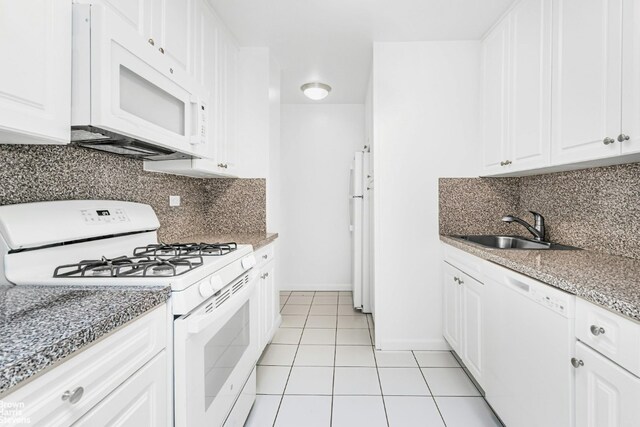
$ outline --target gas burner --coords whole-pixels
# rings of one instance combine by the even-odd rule
[[[192,243],[158,244],[154,244],[134,249],[134,256],[171,257],[190,256],[194,255],[203,256],[220,256],[225,255],[237,249],[237,244],[233,242],[228,243]]]
[[[167,258],[146,256],[120,257],[112,259],[108,259],[104,257],[100,260],[87,260],[74,264],[65,265],[57,267],[54,272],[54,277],[58,278],[63,277],[131,277],[178,276],[203,265],[203,258],[198,255],[181,255]]]

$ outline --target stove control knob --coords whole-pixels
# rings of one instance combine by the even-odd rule
[[[211,297],[215,292],[215,288],[211,285],[210,281],[204,280],[200,283],[199,288],[199,290],[202,297],[206,298]]]
[[[250,255],[242,259],[242,267],[245,269],[249,269],[255,266],[256,265],[256,261],[254,256],[252,255]]]
[[[220,291],[218,290],[222,289],[223,285],[221,278],[217,275],[214,275],[210,277],[209,282],[210,286],[213,290],[215,292]]]

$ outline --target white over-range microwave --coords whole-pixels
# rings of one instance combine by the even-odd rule
[[[158,53],[157,49],[150,49],[148,43],[121,17],[112,10],[100,4],[73,4],[72,120],[71,141],[81,145],[106,151],[145,159],[160,160],[187,158],[194,156],[198,151],[198,146],[207,140],[209,94],[184,69],[174,66],[168,57]]]

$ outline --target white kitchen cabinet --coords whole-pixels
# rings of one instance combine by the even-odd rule
[[[443,335],[451,347],[458,353],[460,353],[461,322],[461,294],[458,282],[458,270],[447,263],[443,263],[443,269],[444,283],[443,294],[444,298],[443,307],[444,316],[443,323]]]
[[[621,129],[616,139],[620,143],[622,154],[625,155],[640,152],[640,3],[636,0],[623,0],[623,46],[622,91],[622,114]]]
[[[117,392],[123,385],[130,390],[137,390],[158,402],[147,402],[145,396],[139,396],[138,402],[143,405],[158,405],[162,407],[162,413],[159,419],[166,419],[168,413],[166,401],[170,393],[167,385],[169,372],[165,356],[153,365],[154,384],[146,386],[147,391],[140,389],[142,383],[137,380],[133,380],[136,384],[130,388],[126,385],[130,379],[135,378],[137,372],[151,361],[167,347],[167,306],[163,305],[146,314],[88,348],[73,356],[3,398],[4,402],[21,405],[22,416],[30,419],[30,425],[36,426],[71,425],[107,400],[108,412],[113,415],[118,414],[126,416],[127,406],[133,411],[138,409],[130,403],[137,397],[128,392],[122,393]],[[160,409],[153,407],[154,414],[159,415]],[[97,425],[91,422],[83,425]],[[116,398],[117,393],[122,395]]]
[[[551,111],[551,85],[552,0],[521,0],[509,14],[510,26],[508,105],[508,135],[507,139],[510,150],[506,159],[512,163],[506,166],[513,172],[548,166],[550,161]]]
[[[259,344],[259,354],[263,351],[265,347],[272,339],[281,322],[279,296],[279,291],[276,279],[275,244],[273,243],[259,249],[255,254],[257,261],[256,269],[258,270],[260,279],[259,284],[260,309]]]
[[[547,166],[550,160],[551,92],[551,0],[521,0],[487,36],[483,42],[483,174],[490,175],[509,173]]]
[[[640,379],[578,341],[576,348],[575,362],[577,366],[575,371],[576,393],[576,426],[593,427],[621,427],[637,425],[640,418]]]
[[[622,0],[554,0],[554,34],[552,130],[552,164],[572,163],[619,155],[621,145],[614,139],[619,135],[622,97]]]
[[[483,348],[483,303],[484,285],[478,281],[447,262],[443,262],[444,280],[444,323],[443,334],[445,338],[460,357],[478,383],[482,382]]]
[[[73,425],[77,427],[100,427],[104,426],[135,427],[145,426],[164,427],[170,425],[167,418],[168,392],[167,360],[166,351],[162,352],[149,362]]]
[[[135,29],[141,37],[147,38],[151,37],[152,14],[153,0],[100,0],[100,3],[114,11],[121,19]],[[82,1],[82,3],[89,3],[89,1]]]
[[[217,126],[216,159],[220,173],[234,175],[236,167],[237,138],[237,121],[238,111],[237,107],[238,93],[237,86],[238,78],[238,48],[235,42],[229,34],[224,32],[218,40],[218,64],[217,99],[219,111]]]
[[[484,338],[483,333],[484,322],[483,319],[483,303],[484,285],[469,276],[465,275],[459,278],[461,285],[461,309],[462,317],[461,321],[462,327],[462,342],[460,355],[466,366],[477,381],[482,383],[483,349],[482,350]]]
[[[70,142],[71,76],[71,33],[72,6],[70,1],[42,0],[0,0],[0,50],[3,64],[0,68],[0,143],[66,144]]]
[[[484,39],[482,46],[483,75],[482,88],[482,115],[483,169],[484,173],[489,174],[504,172],[509,155],[507,124],[507,107],[509,31],[509,20],[504,20]]]
[[[151,37],[154,42],[154,46],[161,53],[167,56],[175,66],[180,68],[191,75],[190,58],[192,54],[192,16],[191,12],[192,6],[192,0],[153,0],[151,27]]]

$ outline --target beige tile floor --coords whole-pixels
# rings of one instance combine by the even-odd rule
[[[281,292],[282,325],[259,360],[257,370],[257,399],[244,427],[359,427],[397,427],[430,426],[465,427],[497,427],[502,426],[451,352],[445,351],[408,351],[388,352],[374,351],[374,326],[371,316],[353,310],[351,292],[294,292]]]

